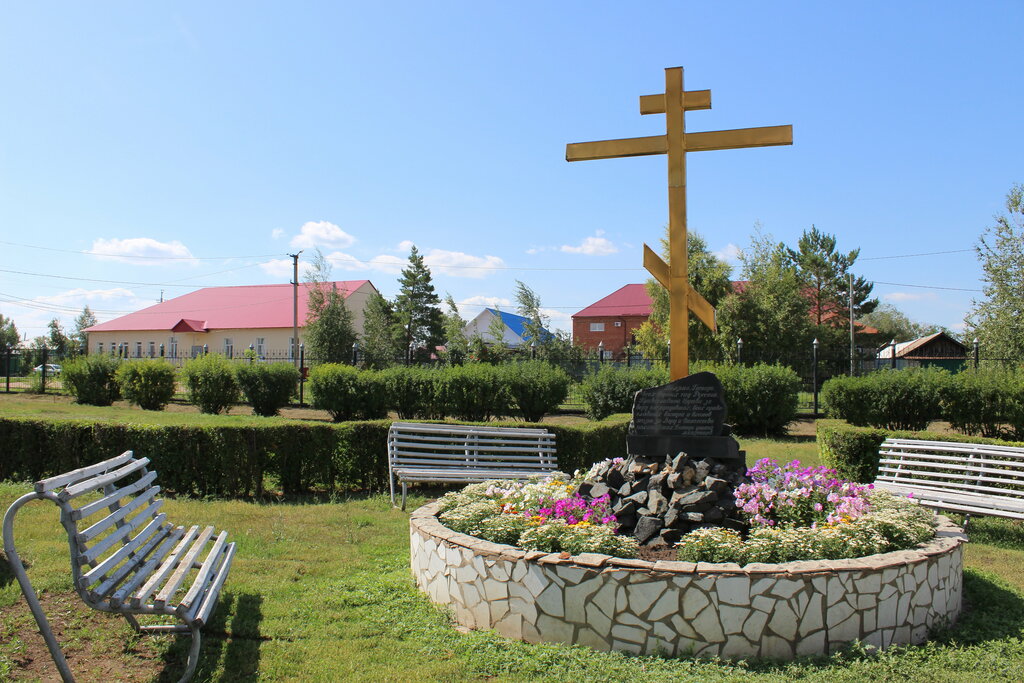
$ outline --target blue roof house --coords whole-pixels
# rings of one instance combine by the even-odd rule
[[[475,318],[467,324],[464,330],[467,337],[471,339],[476,335],[480,335],[486,342],[493,343],[497,341],[491,333],[491,325],[496,318],[500,318],[503,324],[503,337],[500,341],[507,347],[514,348],[524,345],[529,345],[531,341],[525,327],[529,319],[522,316],[490,308],[486,308]],[[546,328],[542,333],[543,339],[548,339],[553,336]]]

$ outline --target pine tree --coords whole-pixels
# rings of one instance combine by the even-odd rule
[[[402,271],[399,279],[400,291],[394,302],[395,317],[397,322],[404,330],[403,335],[406,349],[411,349],[415,358],[421,361],[427,359],[443,341],[443,326],[442,313],[438,305],[440,300],[434,289],[430,271],[425,264],[422,256],[414,244],[409,255],[409,265]]]
[[[305,328],[305,343],[309,358],[315,363],[342,363],[350,361],[356,336],[352,321],[352,314],[345,303],[344,294],[338,290],[336,283],[330,281],[331,266],[318,248],[306,276],[309,287]]]
[[[811,312],[815,325],[830,324],[835,327],[849,324],[849,280],[850,270],[859,255],[859,248],[844,254],[836,251],[837,242],[836,236],[822,232],[813,225],[810,231],[804,231],[797,244],[797,250],[787,249],[788,254],[796,266],[798,274],[808,291],[808,295],[811,300]],[[878,300],[869,298],[874,285],[858,275],[853,281],[853,301],[855,318],[872,312],[878,306]]]
[[[87,349],[88,341],[88,334],[84,331],[88,328],[97,324],[98,320],[87,304],[82,311],[74,322],[74,327],[71,336],[76,351],[83,351]]]
[[[69,351],[71,344],[71,340],[65,333],[58,319],[54,317],[48,324],[48,333],[46,340],[47,347],[59,357],[65,356]]]

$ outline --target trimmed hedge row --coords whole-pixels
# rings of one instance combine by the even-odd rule
[[[948,420],[954,430],[963,434],[1020,439],[1024,439],[1024,372],[1000,369],[970,370],[955,374],[939,369],[913,369],[885,370],[858,377],[835,377],[823,384],[822,397],[828,416],[845,420],[853,425],[895,430],[923,430],[934,420]]]
[[[314,491],[384,490],[388,484],[386,442],[391,420],[371,420],[329,424],[296,423],[260,426],[206,426],[115,424],[95,421],[0,418],[0,443],[4,444],[4,457],[0,459],[0,480],[38,480],[106,459],[127,450],[150,459],[163,487],[177,493],[199,496],[239,497],[261,494],[265,476],[275,476],[286,494]],[[578,425],[532,425],[519,422],[493,422],[490,426],[541,426],[555,434],[560,469],[569,472],[624,453],[629,415],[620,415],[601,422]]]
[[[900,438],[1024,447],[1024,443],[972,436],[943,434],[924,431],[900,431],[850,425],[844,420],[818,420],[816,427],[817,442],[823,462],[828,466],[837,470],[840,478],[865,483],[873,482],[878,474],[879,447],[886,438]]]

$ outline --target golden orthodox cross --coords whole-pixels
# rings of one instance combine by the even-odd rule
[[[689,375],[688,334],[688,316],[690,310],[713,331],[717,331],[714,308],[688,282],[686,219],[686,153],[690,152],[792,144],[792,125],[691,133],[685,133],[684,111],[711,109],[710,90],[683,91],[683,68],[677,67],[665,69],[665,93],[640,97],[641,115],[665,113],[666,117],[666,135],[567,144],[566,161],[577,161],[661,154],[667,154],[668,164],[669,224],[669,265],[644,243],[643,265],[669,293],[670,307],[669,335],[670,345],[670,376],[672,381]]]

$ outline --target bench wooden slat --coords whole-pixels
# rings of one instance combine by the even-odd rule
[[[919,452],[923,450],[935,450],[965,453],[983,451],[998,452],[1017,457],[1024,456],[1020,447],[991,444],[982,444],[950,441],[946,442],[905,439],[886,439],[882,446],[884,448],[902,448]]]
[[[236,551],[236,543],[230,543],[226,550],[217,572],[216,577],[206,592],[203,600],[193,605],[193,613],[188,616],[199,624],[206,624],[227,576]]]
[[[226,532],[221,532],[207,556],[195,578],[193,583],[189,590],[179,603],[179,609],[184,609],[187,611],[194,603],[196,599],[205,588],[214,568],[218,561],[226,544],[226,540],[227,536]]]
[[[122,547],[102,561],[82,576],[83,583],[80,587],[84,589],[96,582],[100,576],[101,577],[144,544],[149,537],[158,530],[166,519],[166,515],[162,513],[157,516],[130,542]]]
[[[947,488],[962,491],[993,494],[1009,497],[1006,490],[1001,488],[964,484],[960,482],[948,480],[922,479],[909,476],[905,477],[881,479],[893,483],[907,483],[917,485]]]
[[[99,578],[100,583],[90,592],[98,598],[109,598],[125,578],[134,573],[139,571],[146,561],[147,555],[173,532],[173,527],[166,525],[159,529],[140,547],[126,559],[125,563],[104,577]]]
[[[159,509],[163,504],[163,500],[156,500],[140,513],[108,535],[99,540],[93,546],[81,549],[80,556],[88,564],[94,564],[102,555],[106,551],[118,542],[122,540],[144,524],[155,517]]]
[[[160,486],[153,486],[125,505],[115,510],[86,529],[78,533],[76,537],[79,547],[84,549],[87,543],[105,530],[122,520],[152,499],[160,490]]]
[[[126,451],[120,455],[110,459],[66,473],[35,482],[34,489],[37,493],[45,493],[55,489],[107,471],[132,459],[133,455],[132,451]]]
[[[154,481],[157,475],[157,471],[152,471],[143,476],[141,479],[127,486],[115,490],[110,494],[100,499],[82,506],[74,510],[71,514],[72,521],[80,521],[124,498],[134,494],[145,488]]]
[[[464,425],[440,423],[393,422],[390,428],[396,433],[409,432],[437,432],[452,433],[503,434],[529,434],[541,436],[553,436],[550,432],[543,428],[515,427],[489,427],[473,425]]]
[[[911,461],[897,464],[890,462],[880,463],[879,472],[886,473],[880,476],[891,479],[900,479],[904,474],[930,477],[942,480],[956,480],[965,482],[1002,484],[1006,486],[1024,485],[1024,472],[1015,472],[985,469],[979,470],[971,468],[953,466],[949,464],[933,464],[925,462]],[[1018,495],[1024,495],[1024,489],[1013,492]]]
[[[913,493],[916,499],[924,500],[947,501],[989,509],[1004,509],[1024,513],[1024,501],[982,494],[975,494],[951,491],[944,489],[913,484],[907,484],[887,482],[880,482],[878,486],[893,491],[897,490],[904,493]]]
[[[170,600],[182,585],[188,573],[192,570],[195,559],[208,542],[214,531],[213,526],[207,526],[180,560],[174,572],[155,597],[154,601],[158,606],[162,606]]]
[[[144,584],[130,598],[130,603],[136,608],[149,598],[173,571],[181,554],[187,549],[198,533],[198,525],[193,525],[185,533],[172,552],[164,558]]]
[[[1024,461],[1001,459],[993,459],[985,457],[993,454],[970,454],[965,459],[962,454],[952,455],[943,455],[928,453],[924,454],[907,451],[896,453],[885,452],[880,455],[896,455],[897,457],[890,458],[882,457],[879,462],[907,463],[912,459],[938,466],[945,462],[952,466],[960,466],[973,467],[977,466],[998,468],[1010,472],[1024,472]]]
[[[411,463],[424,462],[428,458],[440,464],[454,463],[477,462],[484,466],[506,463],[536,463],[542,460],[542,456],[503,455],[495,456],[468,454],[434,453],[426,452],[418,453],[405,451],[395,452],[394,463],[407,462]],[[543,458],[544,460],[553,459],[553,458]]]
[[[133,460],[121,467],[105,474],[86,479],[63,489],[58,495],[59,500],[67,501],[86,493],[101,489],[145,467],[149,462],[148,457],[137,460]]]

